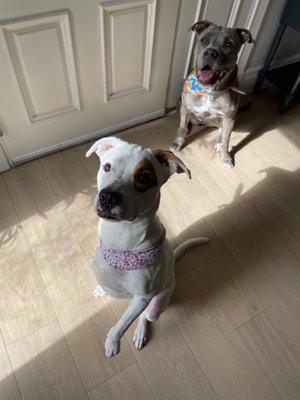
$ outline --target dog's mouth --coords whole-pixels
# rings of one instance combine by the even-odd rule
[[[98,196],[96,196],[93,209],[96,214],[97,214],[99,218],[107,220],[113,222],[130,221],[134,219],[135,219],[135,217],[133,218],[127,217],[124,212],[124,211],[121,207],[117,206],[116,206],[110,209],[102,209],[100,205],[98,200]]]
[[[117,221],[117,222],[121,221],[121,217],[120,217],[119,213],[113,212],[114,209],[110,210],[102,210],[99,205],[98,205],[95,211],[97,212],[98,217],[112,221]]]
[[[111,221],[115,221],[117,222],[121,221],[121,218],[115,215],[110,214],[112,213],[101,211],[97,211],[97,215],[101,218],[106,219]]]
[[[216,77],[216,74],[211,67],[207,64],[201,69],[197,69],[197,77],[200,82],[206,83],[210,83],[214,81]]]
[[[203,68],[197,68],[196,73],[199,82],[207,84],[211,84],[215,82],[219,79],[222,79],[226,75],[228,71],[225,69],[221,71],[214,71],[210,65],[206,64]]]

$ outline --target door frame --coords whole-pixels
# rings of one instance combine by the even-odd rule
[[[0,130],[0,172],[2,172],[9,169],[15,165],[10,157],[3,139],[3,133],[1,129]]]
[[[207,19],[205,17],[207,5],[211,0],[181,0],[177,24],[177,29],[173,52],[173,58],[171,67],[166,105],[167,109],[172,108],[176,105],[184,80],[187,76],[191,66],[196,33],[188,30],[188,27],[192,26],[195,22]],[[265,15],[271,0],[252,0],[244,28],[250,30],[255,39],[258,35]],[[248,91],[252,89],[252,81],[247,83],[246,71],[249,60],[255,46],[243,46],[240,52],[238,62],[239,72],[238,76],[243,90]],[[226,25],[230,27],[234,27],[243,3],[242,0],[233,0]]]

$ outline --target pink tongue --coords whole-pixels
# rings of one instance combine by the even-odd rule
[[[198,72],[198,76],[201,82],[202,81],[208,81],[212,79],[214,75],[214,73],[211,69],[207,70],[200,70],[200,69],[196,72]]]

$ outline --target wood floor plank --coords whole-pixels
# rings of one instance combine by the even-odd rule
[[[175,136],[174,127],[169,122],[169,118],[164,118],[162,119],[157,119],[138,126],[137,125],[137,129],[140,135],[141,135],[140,144],[144,146],[150,147],[154,149],[168,149],[171,142]]]
[[[298,245],[300,241],[300,216],[290,211],[289,203],[286,199],[283,203],[276,203],[276,197],[272,199],[258,196],[254,201],[249,201],[243,205],[249,214],[252,222],[256,227],[264,239],[274,250],[275,257],[281,261],[274,262],[269,269],[270,274],[272,275],[271,279],[276,282],[278,287],[283,291],[283,295],[292,293],[297,296],[299,292],[300,271],[299,268],[300,250]],[[286,209],[284,213],[280,212],[284,206]],[[277,291],[276,297],[279,296]]]
[[[172,142],[176,136],[179,123],[179,116],[175,113],[171,113],[164,118],[149,122],[148,124],[144,124],[137,127],[141,137],[141,144],[155,149],[159,149],[157,148],[168,150]],[[200,143],[206,145],[206,142],[202,133],[200,135],[196,132],[202,129],[200,128],[196,127],[191,130],[196,134],[191,133],[187,138],[185,146],[177,155],[186,165],[191,171],[193,176],[201,171],[206,169],[207,166],[201,157],[201,149],[199,149]],[[185,181],[185,177],[182,179]]]
[[[92,181],[73,148],[69,150],[51,155],[42,159],[41,162],[50,184],[54,191],[58,200],[64,204],[63,211],[80,245],[89,261],[92,262],[92,256],[98,240],[97,229],[99,218],[92,209],[93,200],[97,192],[96,183]]]
[[[52,302],[78,369],[83,380],[85,387],[89,389],[99,384],[134,362],[134,358],[126,344],[121,355],[107,361],[103,349],[107,332],[115,322],[114,316],[105,299],[97,299],[92,296],[91,292],[97,283],[91,266],[83,252],[64,212],[66,206],[74,207],[72,203],[72,197],[60,198],[56,196],[38,160],[13,170],[7,177],[6,182],[12,195],[16,209],[22,220],[22,224]],[[91,229],[89,219],[83,226],[88,225],[87,229]],[[23,218],[23,214],[27,215],[27,219]]]
[[[285,118],[283,122],[284,126],[284,131],[289,138],[295,146],[296,145],[299,149],[300,145],[300,139],[298,134],[300,125],[299,119],[299,115],[300,109],[299,105],[295,105],[293,109],[287,114],[286,113]]]
[[[259,196],[255,201],[250,201],[245,204],[245,206],[253,216],[253,219],[262,234],[278,251],[285,259],[288,258],[291,264],[297,265],[300,255],[300,250],[297,245],[300,239],[300,216],[293,212],[287,199],[282,199],[278,204],[276,198],[264,197]],[[281,212],[285,206],[285,213]]]
[[[282,400],[298,400],[300,391],[300,352],[299,348],[300,338],[300,302],[296,297],[286,296],[264,312],[241,327],[238,332],[242,339],[245,346],[251,354],[258,367],[273,385]]]
[[[23,231],[23,227],[19,222],[16,214],[1,176],[0,177],[0,239],[1,243],[0,250],[0,284],[1,288],[0,293],[0,325],[5,343],[7,344],[22,337],[40,327],[55,320],[56,317],[51,304],[38,269]],[[11,171],[9,171],[2,175],[5,179]]]
[[[268,231],[268,224],[258,226],[248,207],[247,202],[234,207],[230,206],[222,212],[208,218],[207,219],[209,223],[221,238],[231,252],[243,267],[243,277],[256,288],[256,296],[267,304],[272,304],[274,298],[280,297],[280,290],[282,283],[282,278],[285,274],[286,279],[292,284],[293,280],[297,277],[296,272],[286,267],[286,261],[279,256],[280,249],[278,249],[262,235],[261,230]],[[268,210],[260,209],[262,213],[268,214]]]
[[[97,155],[95,154],[87,158],[85,155],[88,150],[92,145],[94,141],[93,142],[89,142],[76,147],[74,149],[82,165],[87,172],[91,180],[95,185],[95,192],[96,194],[97,177],[97,173],[100,166],[100,161]]]
[[[285,133],[285,131],[289,131],[286,128],[286,122],[278,117],[273,120],[274,128],[269,130],[268,132],[261,137],[261,146],[268,155],[268,156],[273,162],[273,166],[277,165],[278,161],[286,160],[292,157],[299,159],[300,155],[300,151],[299,146],[295,146],[295,145]]]
[[[230,170],[223,168],[213,146],[216,130],[209,128],[199,134],[199,127],[194,127],[185,147],[177,154],[193,172],[191,182],[185,174],[174,174],[162,188],[161,205],[158,214],[167,231],[168,238],[174,246],[193,236],[210,236],[211,243],[191,249],[176,263],[177,287],[172,303],[158,321],[152,324],[149,343],[141,352],[134,348],[132,341],[135,324],[129,330],[122,341],[121,354],[111,359],[106,359],[103,348],[107,332],[129,302],[92,298],[91,291],[96,284],[91,262],[94,247],[98,240],[97,231],[98,217],[91,211],[93,198],[96,194],[96,176],[99,166],[98,156],[84,158],[91,142],[28,163],[0,175],[0,326],[4,338],[0,342],[0,400],[20,400],[19,385],[24,399],[86,399],[85,388],[90,399],[116,399],[245,400],[298,400],[300,392],[299,258],[300,223],[299,218],[300,172],[299,106],[295,105],[286,115],[277,118],[276,92],[270,89],[252,96],[253,104],[249,111],[238,115],[236,126],[231,136],[230,147],[235,148],[235,168]],[[154,148],[167,148],[175,137],[178,126],[178,115],[174,114],[116,134],[123,139]],[[10,362],[11,360],[16,373],[15,381]],[[4,343],[8,344],[9,358]]]
[[[7,352],[1,332],[0,333],[0,400],[21,400],[21,396],[19,390],[15,377]]]
[[[254,283],[245,276],[242,266],[228,249],[219,237],[208,225],[205,221],[201,221],[198,225],[192,226],[180,235],[182,242],[190,238],[204,235],[210,238],[210,242],[206,245],[189,250],[183,257],[182,262],[190,265],[200,278],[209,292],[213,295],[224,314],[230,322],[233,327],[237,328],[254,316],[268,307],[270,303],[266,297],[258,296],[258,292]]]
[[[211,173],[211,171],[204,171],[193,177],[189,187],[186,185],[179,185],[176,189],[177,195],[181,195],[183,204],[187,201],[190,206],[189,208],[200,211],[202,216],[207,216],[219,210],[232,202],[233,198],[233,194],[228,194],[223,187]]]
[[[207,189],[202,192],[197,201],[193,194],[188,195],[199,188],[188,191],[186,186],[176,185],[168,187],[167,203],[162,204],[166,215],[167,229],[176,227],[177,236],[174,241],[177,244],[194,237],[210,237],[210,243],[204,246],[198,246],[186,253],[176,264],[176,268],[186,272],[192,268],[196,271],[208,290],[216,299],[221,309],[232,324],[236,328],[267,307],[270,303],[268,297],[263,295],[259,296],[256,282],[248,279],[242,266],[222,241],[222,236],[219,237],[209,224],[211,218],[218,219],[218,215],[223,215],[223,210],[216,210],[218,202],[212,205],[211,198],[206,198],[209,192],[208,180],[206,181]],[[185,215],[186,219],[172,218],[172,215],[180,216],[181,214]],[[234,236],[235,232],[228,227],[228,234]],[[172,202],[172,193],[176,201]],[[208,215],[205,217],[205,209]],[[185,214],[185,209],[189,210]]]
[[[237,399],[242,400],[280,400],[277,392],[263,372],[256,364],[242,342],[237,331],[232,328],[194,272],[190,272],[177,279],[175,298],[176,307],[171,308],[173,318],[185,339],[220,399],[225,400]]]
[[[135,322],[126,334],[126,338],[131,344],[136,359],[156,399],[177,400],[190,400],[200,398],[204,400],[217,400],[217,397],[206,377],[194,357],[174,321],[168,308],[168,310],[155,323],[151,324],[151,334],[149,343],[141,350],[137,350],[132,343],[132,339],[135,327]],[[118,318],[128,305],[127,301],[114,300],[110,299],[113,308]]]
[[[264,180],[265,170],[274,168],[282,160],[288,161],[291,157],[299,160],[299,149],[285,137],[286,125],[280,125],[278,120],[274,119],[274,115],[267,113],[268,117],[255,105],[256,116],[254,121],[247,114],[239,115],[237,124],[231,136],[230,143],[230,147],[235,147],[237,150],[239,146],[244,140],[246,145],[239,150],[235,156],[236,161],[234,169],[230,170],[222,167],[219,159],[219,155],[214,151],[214,142],[217,130],[206,129],[200,134],[191,135],[187,141],[186,147],[179,153],[191,168],[192,172],[192,176],[201,175],[203,170],[206,170],[215,181],[215,189],[210,193],[218,195],[220,187],[222,189],[220,193],[224,193],[236,202],[241,202],[260,193],[264,192],[264,185],[259,184]],[[284,151],[281,151],[282,146],[284,147]],[[247,138],[250,138],[247,143]]]
[[[251,164],[251,168],[247,163],[247,159],[241,163],[236,163],[235,168],[229,169],[222,167],[219,155],[214,148],[214,143],[217,133],[216,129],[207,128],[198,134],[191,135],[186,147],[178,154],[184,160],[191,170],[192,174],[192,179],[195,185],[195,177],[198,176],[198,180],[201,181],[199,188],[206,189],[206,178],[208,178],[208,185],[211,187],[209,192],[212,198],[216,201],[220,200],[218,196],[222,196],[223,201],[220,205],[224,204],[224,200],[228,197],[230,201],[243,201],[245,198],[238,198],[237,195],[247,194],[247,196],[256,194],[253,192],[246,193],[261,179],[260,173],[256,172],[261,170],[265,164],[261,166]],[[233,136],[240,135],[234,131]],[[214,195],[217,196],[215,200]]]
[[[9,345],[8,350],[16,377],[19,385],[23,400],[47,400],[51,399],[78,400],[86,400],[87,396],[64,338],[57,321]]]
[[[291,158],[287,161],[277,163],[280,166],[266,171],[266,179],[269,183],[268,188],[264,194],[267,199],[281,208],[286,207],[288,212],[295,215],[295,218],[299,218],[299,207],[300,185],[300,158],[296,159]]]
[[[92,390],[88,392],[89,398],[91,400],[121,400],[141,400],[139,399],[148,400],[154,400],[154,397],[145,380],[137,364],[133,364],[133,365],[122,371],[116,374],[116,375],[97,387]]]

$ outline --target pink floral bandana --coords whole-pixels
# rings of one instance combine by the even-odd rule
[[[100,240],[100,251],[103,258],[107,264],[116,269],[127,271],[145,268],[151,266],[154,262],[159,253],[164,242],[166,232],[164,227],[159,240],[153,247],[146,250],[140,251],[134,251],[117,249],[109,248],[104,245],[103,241]]]

